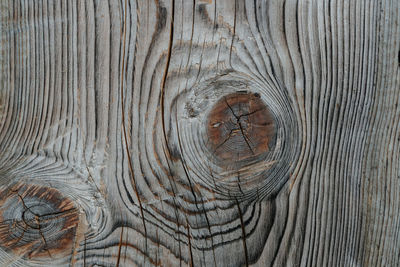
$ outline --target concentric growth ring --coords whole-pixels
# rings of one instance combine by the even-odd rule
[[[222,164],[229,164],[259,156],[271,150],[275,133],[275,124],[274,119],[267,107],[261,99],[259,93],[250,93],[245,91],[235,93],[222,97],[212,108],[208,116],[207,133],[211,150],[222,162]]]
[[[76,239],[76,232],[79,222],[79,212],[72,201],[68,198],[64,197],[58,190],[47,187],[35,185],[17,184],[11,188],[0,191],[0,246],[7,251],[25,258],[46,259],[50,258],[55,259],[60,258],[70,253]]]
[[[295,165],[300,149],[301,139],[299,135],[299,127],[295,117],[291,103],[285,89],[278,86],[238,72],[229,72],[210,79],[195,86],[180,96],[180,100],[175,102],[184,104],[176,108],[179,115],[178,126],[182,155],[193,179],[198,183],[209,188],[223,198],[260,198],[272,196],[279,191],[289,178],[290,171]]]

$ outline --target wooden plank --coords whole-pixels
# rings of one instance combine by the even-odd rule
[[[395,0],[320,0],[234,0],[153,1],[133,0],[1,0],[0,8],[0,266],[361,266],[398,266],[400,243],[400,106],[400,3]]]

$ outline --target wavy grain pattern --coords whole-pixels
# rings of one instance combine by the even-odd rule
[[[400,2],[396,0],[192,0],[1,0],[0,6],[0,266],[392,266],[400,266],[400,228]]]

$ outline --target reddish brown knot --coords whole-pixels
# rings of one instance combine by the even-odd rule
[[[228,163],[232,163],[253,158],[263,154],[270,150],[273,145],[273,140],[276,132],[274,118],[270,111],[260,97],[259,93],[237,92],[223,97],[214,105],[208,116],[207,133],[211,149],[217,158]]]
[[[0,246],[7,251],[25,258],[45,258],[56,259],[73,253],[74,247],[77,242],[77,231],[79,223],[79,212],[72,200],[64,196],[57,190],[53,188],[43,186],[22,184],[20,183],[10,188],[4,189],[0,192]]]

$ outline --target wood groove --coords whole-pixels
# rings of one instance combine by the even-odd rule
[[[139,1],[135,0],[60,0],[5,0],[0,3],[0,185],[0,266],[345,266],[398,266],[400,239],[399,213],[400,165],[400,4],[395,0],[354,1],[256,0]]]

